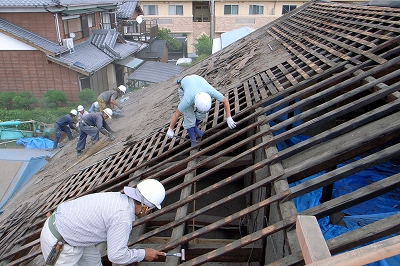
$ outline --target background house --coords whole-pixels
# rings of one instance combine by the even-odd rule
[[[117,11],[121,2],[113,0],[94,0],[89,2],[77,0],[61,1],[55,2],[50,0],[26,1],[11,0],[0,2],[0,91],[30,92],[37,98],[41,98],[43,93],[49,90],[63,90],[70,101],[77,101],[79,92],[85,88],[90,88],[98,94],[102,92],[126,83],[126,75],[124,69],[113,61],[125,59],[147,45],[125,40],[117,31]],[[130,2],[121,14],[127,10],[134,16],[137,2]]]
[[[193,44],[197,38],[204,34],[210,37],[210,40],[220,38],[221,34],[239,28],[246,27],[257,29],[271,22],[275,19],[310,1],[292,0],[283,1],[269,0],[247,2],[229,1],[188,1],[174,0],[166,2],[164,1],[142,0],[140,5],[144,13],[144,18],[148,23],[157,24],[161,28],[167,28],[171,30],[171,35],[183,44],[182,51],[169,60],[176,60],[181,57],[197,57]],[[367,2],[363,0],[343,0],[338,2],[346,3]]]

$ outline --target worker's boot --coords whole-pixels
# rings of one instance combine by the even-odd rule
[[[188,128],[187,131],[189,135],[191,142],[191,146],[192,146],[196,145],[197,141],[196,140],[195,132],[195,128],[197,128],[196,126],[194,127]]]

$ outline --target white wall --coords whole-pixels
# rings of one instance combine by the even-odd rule
[[[10,37],[9,36],[2,33],[0,33],[0,50],[25,50],[37,50],[37,49],[29,45],[17,40]]]

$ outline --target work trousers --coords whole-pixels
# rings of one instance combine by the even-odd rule
[[[184,118],[183,125],[184,129],[192,128],[192,127],[196,126],[196,119],[199,121],[204,120],[206,116],[206,113],[201,113],[195,110],[194,106],[190,106],[190,107],[186,109],[183,113]],[[180,88],[178,88],[178,93],[180,100],[181,100],[184,94],[184,90]]]
[[[61,265],[66,266],[101,266],[101,256],[99,252],[95,246],[83,247],[75,247],[68,245],[70,244],[65,243],[58,259],[55,265],[57,266]],[[52,234],[50,230],[48,225],[49,219],[47,219],[42,229],[40,238],[41,248],[43,254],[44,260],[46,260],[57,241],[56,237]]]
[[[105,109],[108,108],[112,109],[111,106],[111,104],[104,101],[102,100],[104,99],[98,98],[97,97],[97,101],[99,105],[100,112],[101,112]]]
[[[95,144],[99,139],[99,130],[97,127],[85,125],[83,122],[80,122],[79,125],[80,130],[80,134],[76,149],[77,151],[81,151],[85,149],[87,135],[89,135],[91,138],[92,144]]]
[[[69,140],[72,140],[73,138],[72,133],[69,127],[67,126],[61,126],[57,123],[55,123],[54,126],[55,134],[55,138],[53,146],[53,149],[56,149],[58,145],[59,140],[61,136],[62,132],[65,132]]]

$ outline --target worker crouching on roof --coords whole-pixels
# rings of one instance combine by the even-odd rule
[[[107,119],[112,117],[112,110],[109,108],[105,108],[102,112],[90,113],[84,115],[79,123],[80,134],[76,149],[79,156],[85,148],[87,135],[91,136],[92,144],[95,144],[99,139],[99,132],[107,136],[113,141],[116,137],[113,135],[114,131],[110,128],[106,122]]]
[[[151,248],[137,249],[129,249],[127,245],[135,216],[141,217],[147,215],[154,208],[161,209],[161,204],[165,197],[165,190],[163,185],[155,179],[147,179],[140,182],[136,188],[124,187],[124,193],[116,192],[94,193],[72,200],[61,203],[53,214],[47,219],[41,232],[41,248],[45,261],[51,254],[51,250],[60,239],[65,242],[55,265],[88,265],[93,266],[102,265],[101,256],[95,245],[101,242],[107,241],[107,256],[112,263],[125,265],[136,262],[157,260],[159,256],[165,256],[165,252],[160,252]]]
[[[198,123],[205,118],[207,113],[211,107],[211,99],[213,98],[223,103],[228,125],[231,129],[235,128],[236,124],[231,116],[229,102],[226,96],[225,97],[208,83],[204,78],[197,75],[184,76],[183,80],[177,79],[178,91],[180,102],[177,109],[171,119],[167,135],[171,139],[174,135],[173,127],[174,128],[181,114],[184,115],[183,127],[186,129],[190,137],[192,146],[196,145],[196,136],[202,137],[203,133],[197,126]]]
[[[66,115],[60,118],[55,122],[54,126],[55,134],[55,138],[53,146],[53,150],[54,149],[58,148],[58,143],[61,136],[62,132],[65,132],[69,140],[73,139],[72,133],[70,129],[77,129],[74,124],[73,118],[77,115],[77,111],[74,109],[72,109],[69,114]]]
[[[107,108],[114,109],[116,105],[119,109],[122,109],[122,105],[121,107],[117,102],[116,99],[123,96],[125,93],[127,89],[124,85],[120,85],[116,90],[111,90],[103,92],[98,96],[97,101],[99,105],[100,111],[102,111]]]

